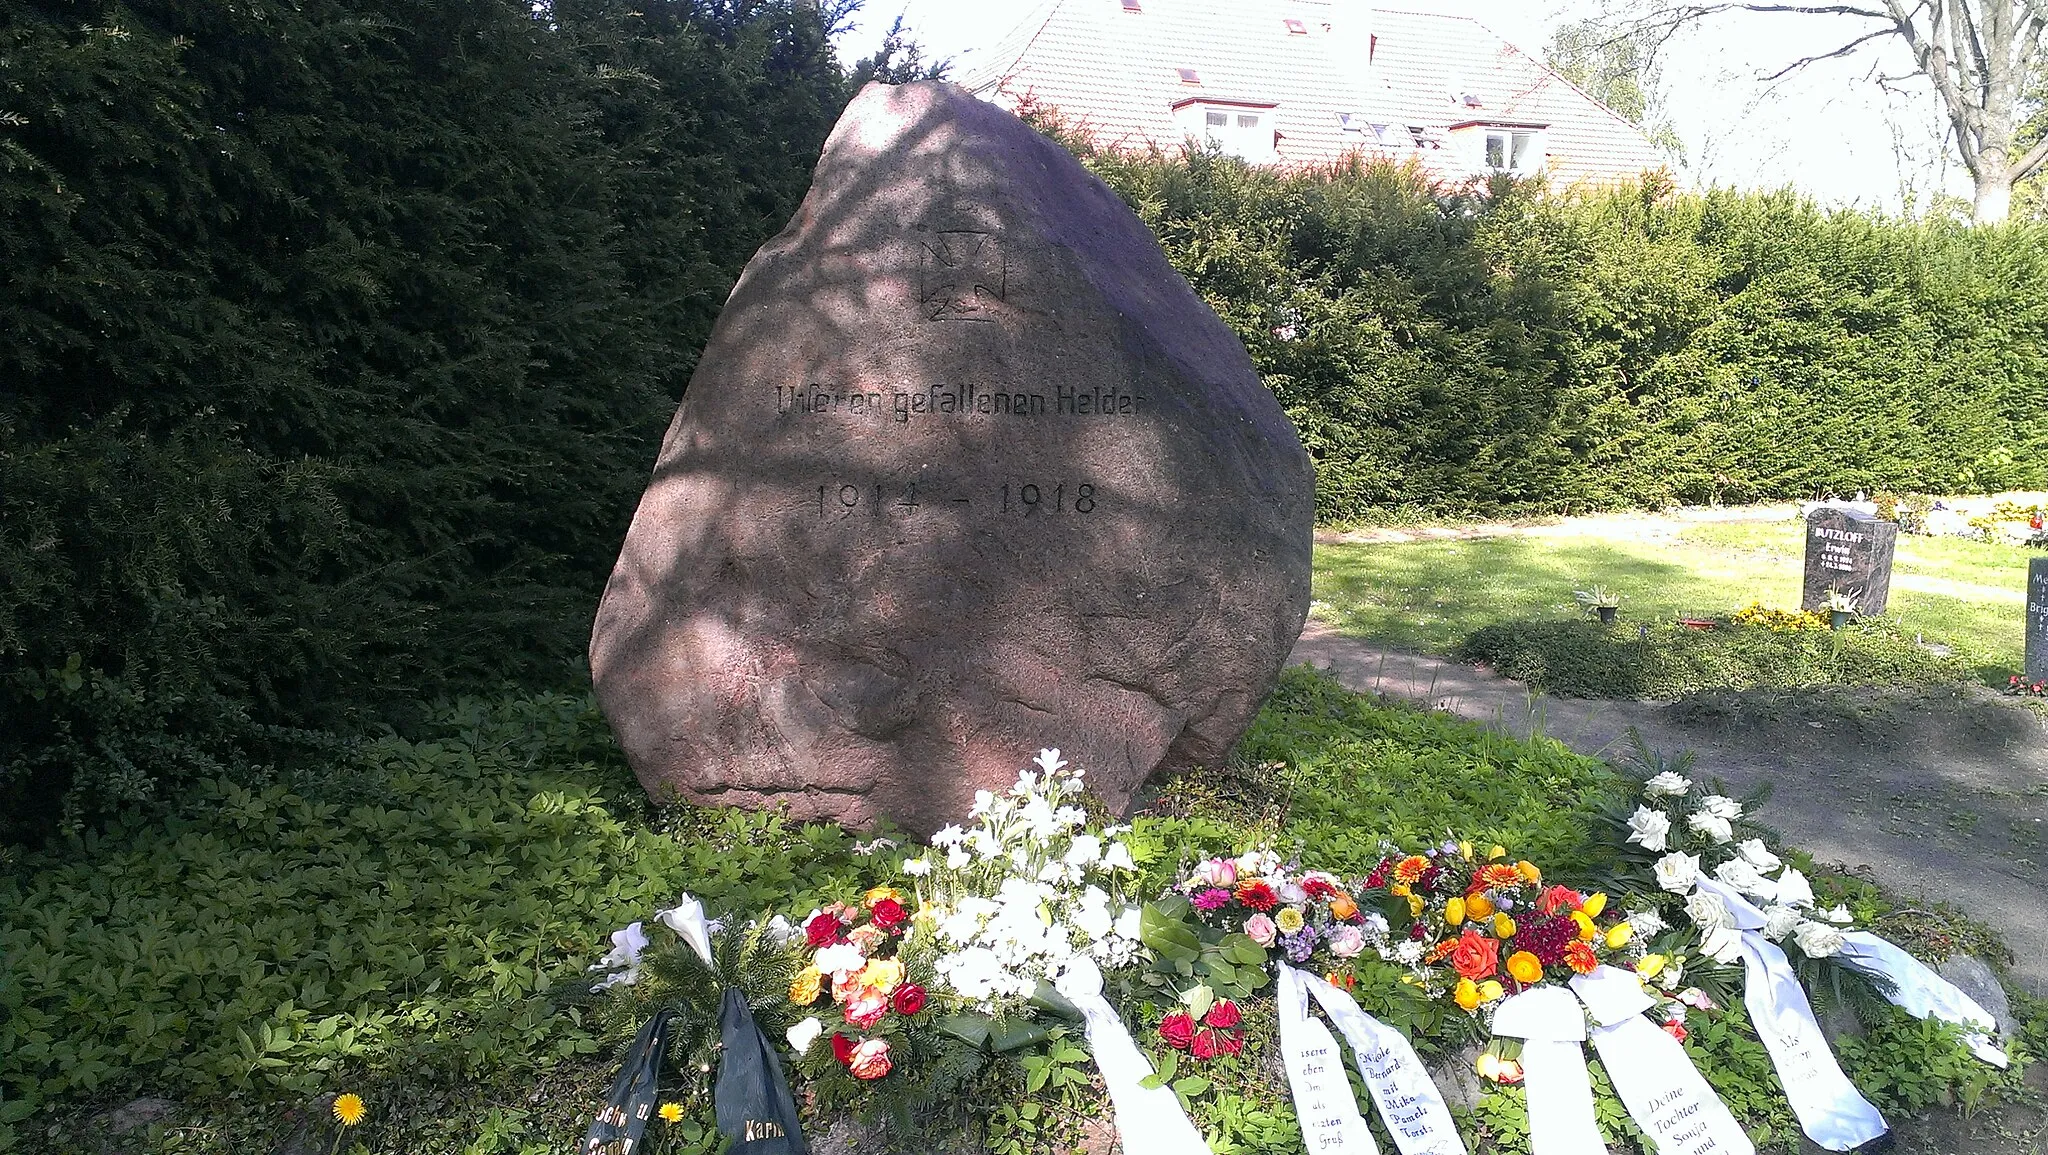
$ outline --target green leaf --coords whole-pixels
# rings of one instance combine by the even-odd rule
[[[1173,915],[1161,903],[1148,903],[1141,909],[1140,938],[1144,945],[1163,959],[1176,963],[1192,963],[1200,957],[1201,943],[1195,931],[1186,925],[1179,916]]]

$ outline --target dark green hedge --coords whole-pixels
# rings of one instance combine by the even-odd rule
[[[1824,211],[1790,193],[1677,193],[1659,177],[1627,189],[1553,194],[1505,181],[1470,195],[1442,195],[1414,169],[1357,165],[1287,176],[1211,155],[1164,157],[1101,154],[1069,142],[1154,227],[1175,263],[1245,341],[1259,369],[1295,420],[1319,469],[1319,516],[1340,523],[1399,506],[1451,515],[1805,497],[1871,491],[1975,492],[2048,485],[2048,230],[2037,224],[1988,229]]]
[[[246,0],[35,0],[0,12],[0,407],[0,837],[46,829],[64,792],[81,815],[226,767],[259,774],[432,695],[498,684],[570,682],[596,599],[667,419],[739,267],[791,214],[848,88],[815,7],[792,0]]]

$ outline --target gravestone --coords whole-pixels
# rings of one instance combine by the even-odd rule
[[[1881,614],[1886,608],[1898,530],[1895,522],[1850,509],[1823,506],[1812,511],[1806,521],[1806,547],[1802,608],[1809,611],[1826,610],[1830,589],[1839,590],[1854,600],[1856,613],[1867,616]]]
[[[650,793],[867,825],[886,816],[919,836],[967,817],[977,789],[1005,790],[1041,747],[1058,747],[1108,805],[1123,810],[1153,771],[1222,761],[1269,690],[1307,615],[1313,511],[1313,472],[1295,431],[1230,331],[1193,293],[1131,210],[1064,151],[1017,119],[949,84],[868,86],[835,126],[799,214],[751,260],[727,302],[666,438],[599,609],[590,653],[598,697],[638,777]]]
[[[2029,564],[2026,603],[2026,643],[2025,675],[2029,682],[2048,682],[2048,558],[2033,558]]]

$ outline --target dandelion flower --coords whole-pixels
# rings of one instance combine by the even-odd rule
[[[683,1109],[680,1103],[674,1102],[664,1102],[659,1109],[660,1116],[665,1122],[673,1124],[680,1122],[683,1116]]]
[[[366,1112],[365,1102],[358,1094],[347,1093],[336,1097],[332,1107],[332,1114],[345,1127],[357,1125],[363,1118]]]

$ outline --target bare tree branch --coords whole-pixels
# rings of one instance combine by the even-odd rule
[[[2048,137],[2044,137],[2012,165],[2012,179],[2016,181],[2030,176],[2048,162]]]
[[[1809,65],[1825,60],[1837,58],[1849,55],[1864,44],[1873,40],[1894,35],[1893,30],[1887,28],[1870,32],[1843,46],[1830,52],[1804,57],[1775,72],[1761,78],[1765,82],[1775,81]]]

